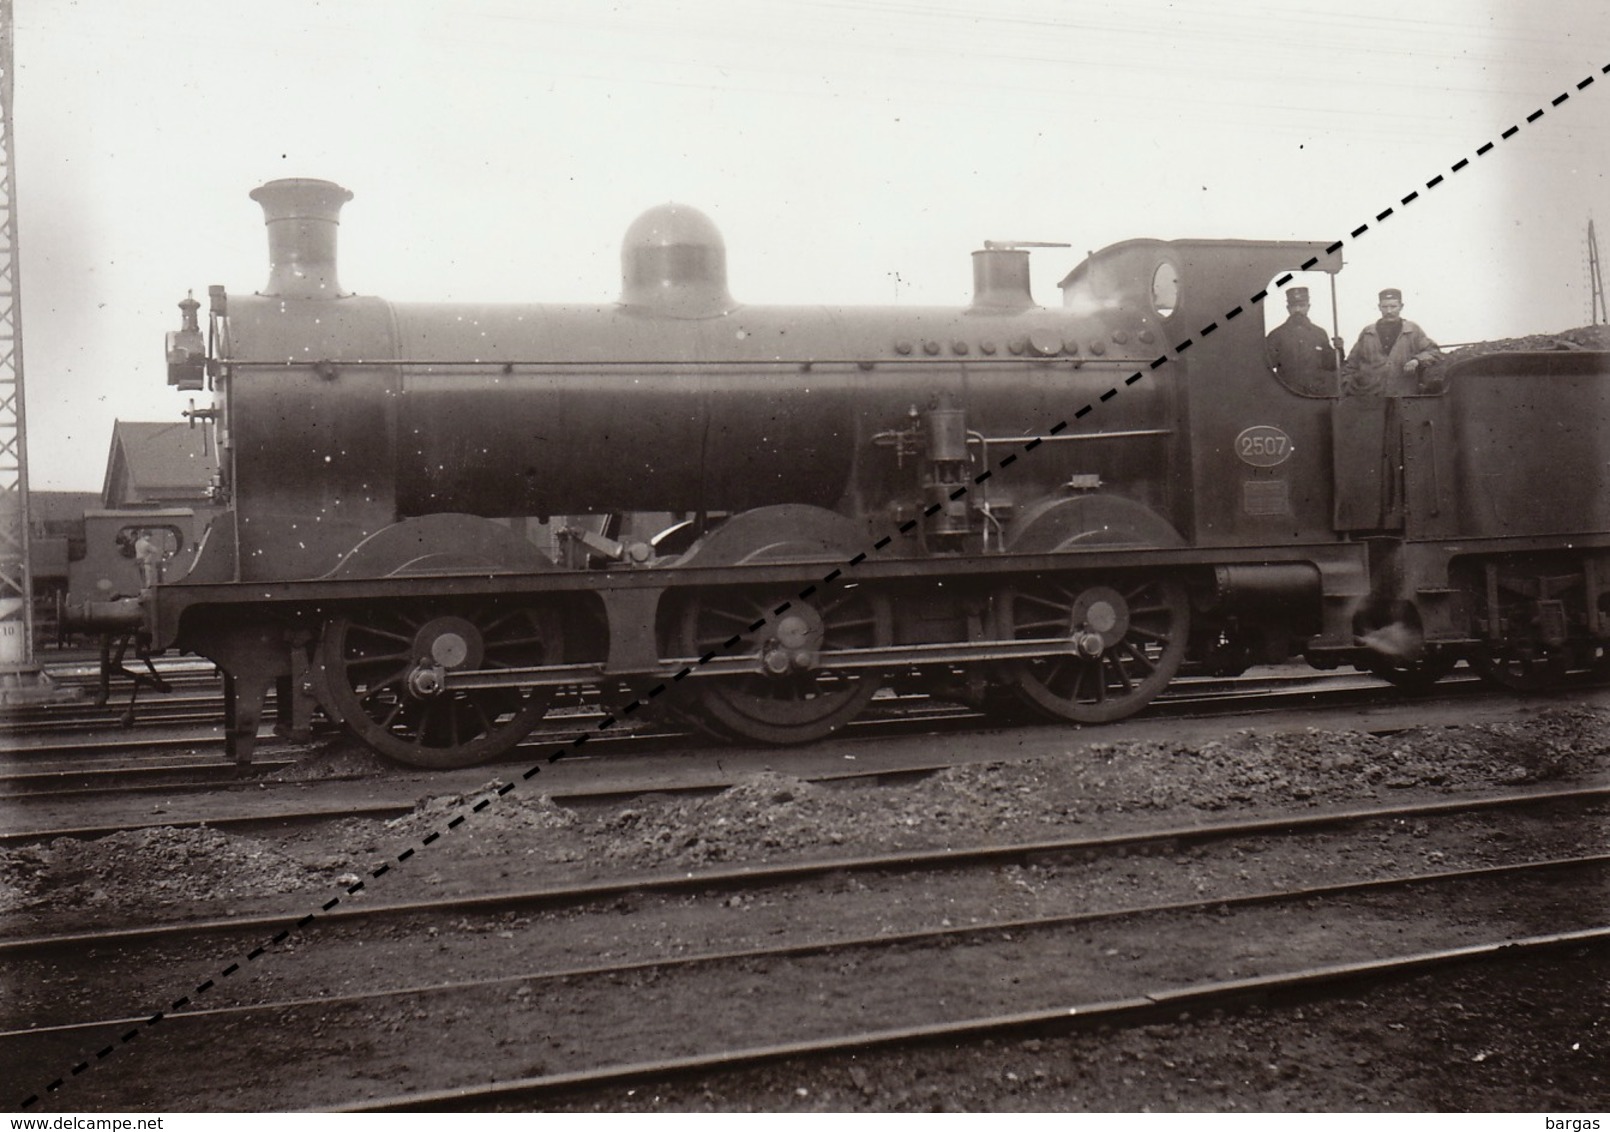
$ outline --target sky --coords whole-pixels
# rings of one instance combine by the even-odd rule
[[[1598,220],[1600,251],[1610,253],[1610,6],[1599,0],[1302,0],[1199,3],[1177,0],[239,0],[15,0],[15,165],[30,482],[33,490],[98,490],[115,420],[176,420],[190,397],[167,389],[162,346],[188,290],[257,291],[269,277],[262,215],[248,191],[277,176],[326,177],[354,191],[339,232],[343,288],[398,301],[612,302],[619,294],[619,239],[644,209],[675,200],[709,214],[727,241],[730,291],[743,304],[965,305],[971,297],[970,252],[989,239],[1069,243],[1033,253],[1034,296],[1048,307],[1061,301],[1055,284],[1086,252],[1129,237],[1345,240],[1338,298],[1341,332],[1351,343],[1386,285],[1405,291],[1405,314],[1444,344],[1561,330],[1589,322],[1587,223]],[[1315,292],[1315,321],[1330,322],[1329,294]]]

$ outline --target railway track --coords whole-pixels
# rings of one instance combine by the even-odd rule
[[[272,748],[272,731],[261,733],[266,749],[249,768],[238,769],[223,759],[223,740],[216,716],[202,715],[203,728],[165,735],[125,735],[59,743],[17,743],[0,756],[0,800],[69,800],[144,791],[207,790],[248,778],[267,779],[295,764],[296,756]],[[1238,713],[1252,714],[1400,701],[1404,693],[1362,674],[1305,672],[1231,680],[1200,679],[1185,682],[1151,709],[1149,718],[1199,718]],[[691,737],[687,730],[630,722],[600,732],[599,727],[609,714],[595,706],[570,709],[546,720],[512,753],[476,769],[492,772],[528,766],[535,755],[568,746],[580,734],[590,735],[589,755],[629,749],[643,752],[684,747]],[[848,726],[838,741],[999,727],[1000,719],[972,709],[917,696],[888,696],[874,702],[874,710]],[[1498,694],[1471,675],[1462,673],[1418,697],[1427,702]]]
[[[174,690],[168,694],[144,693],[131,719],[124,721],[122,701],[101,705],[85,702],[17,707],[0,716],[0,735],[26,739],[57,734],[104,731],[114,726],[143,729],[188,726],[209,729],[220,728],[224,707],[221,684],[210,668],[197,672],[193,663],[185,662],[182,667],[160,669]],[[1188,677],[1178,679],[1149,709],[1152,714],[1164,714],[1241,697],[1251,700],[1283,694],[1298,696],[1308,693],[1335,695],[1348,688],[1364,696],[1388,687],[1378,680],[1359,672],[1321,672],[1304,667],[1232,678]],[[919,703],[934,717],[983,718],[983,713],[923,696],[885,694],[874,701],[868,716],[871,722],[884,722],[904,704]],[[563,726],[593,726],[608,713],[591,698],[574,697]],[[64,740],[58,743],[32,742],[17,744],[16,751],[50,755],[64,755],[79,747],[76,740]],[[523,746],[562,740],[568,731],[554,726],[551,716]],[[1464,671],[1444,683],[1443,688],[1474,682],[1474,675]],[[663,728],[645,727],[622,719],[620,727],[635,732],[668,732]],[[264,717],[273,718],[274,695],[270,691]]]
[[[495,776],[509,777],[532,766],[533,756],[556,750],[552,739],[536,741],[518,756],[455,774],[407,772],[376,777],[372,766],[310,778],[297,774],[295,759],[269,756],[253,766],[252,776],[242,781],[233,767],[192,743],[185,759],[175,762],[151,751],[142,762],[97,767],[76,761],[50,769],[15,768],[0,776],[0,801],[12,802],[11,821],[0,833],[0,845],[21,844],[59,837],[92,838],[135,829],[207,827],[244,833],[310,825],[352,817],[387,820],[412,812],[422,790],[434,793],[473,790]],[[717,794],[753,772],[749,756],[727,759],[687,745],[685,736],[648,732],[612,735],[566,757],[566,768],[579,773],[563,782],[545,780],[544,794],[571,808],[609,804],[643,794],[693,797]],[[878,784],[916,780],[955,766],[959,755],[907,750],[892,758],[883,757],[881,744],[907,736],[964,735],[990,725],[978,716],[946,708],[932,714],[913,713],[863,721],[846,735],[818,748],[768,751],[765,765],[812,783]],[[1354,703],[1355,684],[1343,680],[1334,697],[1304,691],[1301,711],[1323,711]],[[1447,688],[1447,695],[1415,703],[1452,705],[1495,692],[1473,681]],[[1224,711],[1245,711],[1246,698],[1233,696],[1182,718],[1221,720]],[[1414,724],[1386,718],[1355,730],[1387,736]],[[664,773],[668,751],[695,755],[699,766]],[[139,804],[142,797],[154,798],[156,805]],[[567,737],[583,729],[571,724]]]
[[[680,1078],[720,1075],[767,1064],[851,1059],[868,1052],[943,1043],[972,1044],[1149,1025],[1197,1012],[1237,1008],[1252,1002],[1299,1000],[1345,991],[1352,993],[1413,975],[1479,962],[1516,963],[1536,954],[1610,945],[1610,928],[1592,928],[1332,964],[1252,978],[1204,981],[1185,985],[1164,984],[1119,998],[1064,1001],[1042,1009],[891,1028],[834,1034],[812,1040],[757,1045],[590,1069],[580,1069],[421,1092],[402,1092],[331,1107],[331,1111],[345,1113],[476,1111],[483,1107],[549,1108],[555,1101],[571,1101],[630,1086],[647,1088]]]
[[[112,727],[148,729],[160,726],[204,726],[221,720],[222,698],[215,693],[176,692],[171,697],[158,695],[142,701],[137,712],[127,722],[122,717],[124,709],[114,704],[99,706],[92,704],[55,705],[25,713],[19,709],[0,722],[0,736],[10,737],[58,735],[103,731]]]
[[[65,1104],[373,1109],[543,1102],[561,1094],[790,1058],[826,1058],[893,1045],[1049,1033],[1089,1024],[1130,1025],[1251,996],[1321,992],[1470,960],[1513,961],[1527,951],[1610,943],[1599,905],[1579,899],[1610,878],[1603,813],[1610,786],[1583,790],[1126,832],[1122,835],[628,878],[526,891],[335,910],[289,934],[295,920],[257,916],[5,941],[0,953],[15,985],[37,989],[12,1008],[29,1016],[0,1035],[9,1063],[33,1071],[46,1094],[99,1059],[85,1052],[161,1026],[161,1045],[117,1053],[141,1071],[122,1075],[111,1058],[62,1095]],[[1282,843],[1325,863],[1300,883],[1279,879],[1280,867],[1194,892],[1184,862],[1223,855],[1260,861]],[[1351,859],[1383,831],[1410,824],[1447,859],[1433,870],[1400,865],[1375,876]],[[165,1013],[107,1016],[89,972],[112,978],[134,998],[165,1003]],[[256,1046],[230,1040],[247,1031],[286,1054],[267,1082],[238,1087]],[[1528,828],[1538,836],[1503,862],[1473,860],[1492,834]],[[466,1045],[427,1070],[404,1052],[430,1033]],[[162,1060],[191,1058],[210,1049],[206,1081],[163,1078]],[[165,1080],[181,1092],[157,1098],[121,1093],[135,1081]],[[234,965],[195,985],[201,955],[234,957]],[[1152,885],[1133,892],[1114,880],[1151,873]],[[298,949],[294,965],[265,951],[280,945]],[[383,1067],[411,1064],[407,1088]],[[428,965],[445,978],[408,978]]]

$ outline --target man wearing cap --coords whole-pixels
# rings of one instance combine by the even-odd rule
[[[1281,384],[1290,390],[1301,395],[1321,397],[1334,395],[1338,341],[1334,347],[1322,329],[1309,321],[1310,302],[1308,288],[1291,286],[1286,292],[1288,319],[1267,336],[1266,343],[1267,360]]]
[[[1378,308],[1382,316],[1377,322],[1364,328],[1342,370],[1342,392],[1349,395],[1397,397],[1405,394],[1439,392],[1442,380],[1431,371],[1442,355],[1440,349],[1417,324],[1402,318],[1402,292],[1395,288],[1380,290]]]

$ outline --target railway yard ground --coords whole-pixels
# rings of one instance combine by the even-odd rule
[[[38,800],[10,797],[0,855],[0,1053],[18,1102],[37,1112],[408,1107],[640,1110],[1523,1111],[1569,1114],[1610,1108],[1610,691],[1598,685],[1531,697],[1385,693],[1366,705],[1178,718],[1147,716],[1104,728],[1032,726],[841,738],[788,751],[682,744],[548,761],[554,745],[523,750],[523,761],[436,775],[394,769],[334,738],[301,750],[268,744],[262,777],[195,788]],[[13,836],[79,826],[81,836]]]

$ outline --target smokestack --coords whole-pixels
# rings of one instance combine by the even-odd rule
[[[331,181],[295,178],[271,181],[252,191],[250,197],[262,204],[268,231],[271,274],[262,294],[287,298],[336,298],[342,295],[337,276],[336,251],[339,210],[354,194]]]

